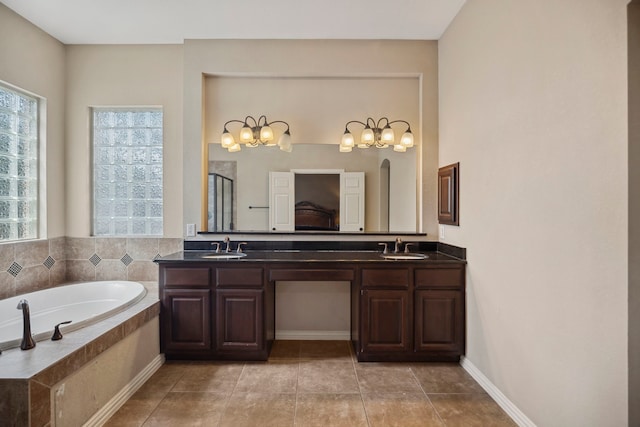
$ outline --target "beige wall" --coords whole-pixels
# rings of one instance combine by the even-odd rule
[[[164,237],[183,237],[181,199],[184,191],[182,177],[182,45],[130,45],[108,46],[84,45],[79,46],[67,46],[67,92],[66,115],[67,143],[66,162],[67,166],[67,201],[66,234],[73,237],[86,237],[90,235],[92,223],[90,117],[90,106],[162,106],[164,114]]]
[[[640,406],[636,403],[640,401],[640,3],[640,0],[633,0],[628,7],[628,39],[629,119],[629,234],[629,380],[629,425],[640,425]]]
[[[0,3],[0,76],[0,80],[37,95],[46,99],[46,117],[44,117],[46,129],[46,219],[46,234],[41,237],[64,237],[65,228],[64,154],[65,46]]]
[[[583,0],[520,2],[501,0],[469,0],[439,42],[440,134],[439,165],[461,162],[461,227],[446,227],[446,242],[466,247],[468,256],[467,309],[468,317],[467,358],[533,422],[541,426],[622,426],[627,424],[627,173],[626,0]]]
[[[202,144],[205,125],[202,115],[205,100],[204,75],[224,76],[261,75],[274,76],[336,76],[359,75],[418,76],[420,81],[420,113],[417,119],[421,122],[422,136],[422,145],[415,150],[419,153],[418,162],[422,164],[423,230],[433,237],[437,232],[436,212],[437,130],[437,43],[433,41],[277,40],[186,40],[184,46],[184,186],[190,190],[184,192],[184,222],[201,224],[201,176],[194,172],[202,170]],[[277,115],[269,115],[269,119],[275,119]],[[260,114],[252,111],[245,114]]]

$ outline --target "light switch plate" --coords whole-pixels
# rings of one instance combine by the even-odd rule
[[[186,231],[187,238],[188,237],[193,237],[196,235],[196,231],[195,224],[187,224]]]
[[[443,240],[445,239],[445,227],[444,225],[440,225],[440,239]]]

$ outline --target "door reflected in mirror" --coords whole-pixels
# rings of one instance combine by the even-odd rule
[[[270,232],[269,207],[270,203],[269,172],[290,172],[298,169],[317,170],[343,170],[347,172],[363,172],[365,177],[364,218],[364,232],[416,233],[418,213],[416,204],[417,172],[415,151],[400,153],[387,149],[355,149],[349,153],[338,153],[338,145],[322,144],[295,144],[292,153],[286,153],[274,147],[262,147],[230,153],[218,144],[209,144],[209,159],[208,200],[204,201],[208,207],[208,231],[223,231],[232,230],[252,232]],[[335,186],[331,186],[318,174],[315,180],[313,176],[304,177],[300,184],[305,190],[304,201],[331,210],[336,207],[323,205],[336,198],[327,194],[336,191]],[[219,192],[214,193],[211,188],[214,184],[212,173],[228,178],[232,183],[232,190],[227,189],[228,200],[219,199],[224,196]],[[336,219],[340,219],[340,212],[336,211]]]

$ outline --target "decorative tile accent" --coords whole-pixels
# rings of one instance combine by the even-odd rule
[[[50,270],[52,268],[56,261],[50,256],[48,256],[43,263],[46,268]]]
[[[127,267],[133,260],[133,259],[127,252],[121,259],[122,263],[126,265]]]
[[[21,267],[19,263],[13,262],[7,271],[12,275],[15,277],[19,274],[22,269],[22,265]]]
[[[90,262],[95,266],[96,266],[100,263],[101,259],[98,255],[94,253],[89,259]]]

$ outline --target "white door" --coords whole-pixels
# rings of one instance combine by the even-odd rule
[[[365,185],[364,172],[343,172],[341,175],[341,186],[340,191],[341,195],[340,204],[340,231],[346,231],[355,232],[364,231],[364,212],[365,208],[364,201],[365,193],[364,189]]]
[[[294,204],[295,204],[294,179],[294,174],[291,172],[269,172],[270,182],[269,222],[271,231],[294,231],[295,227]]]

